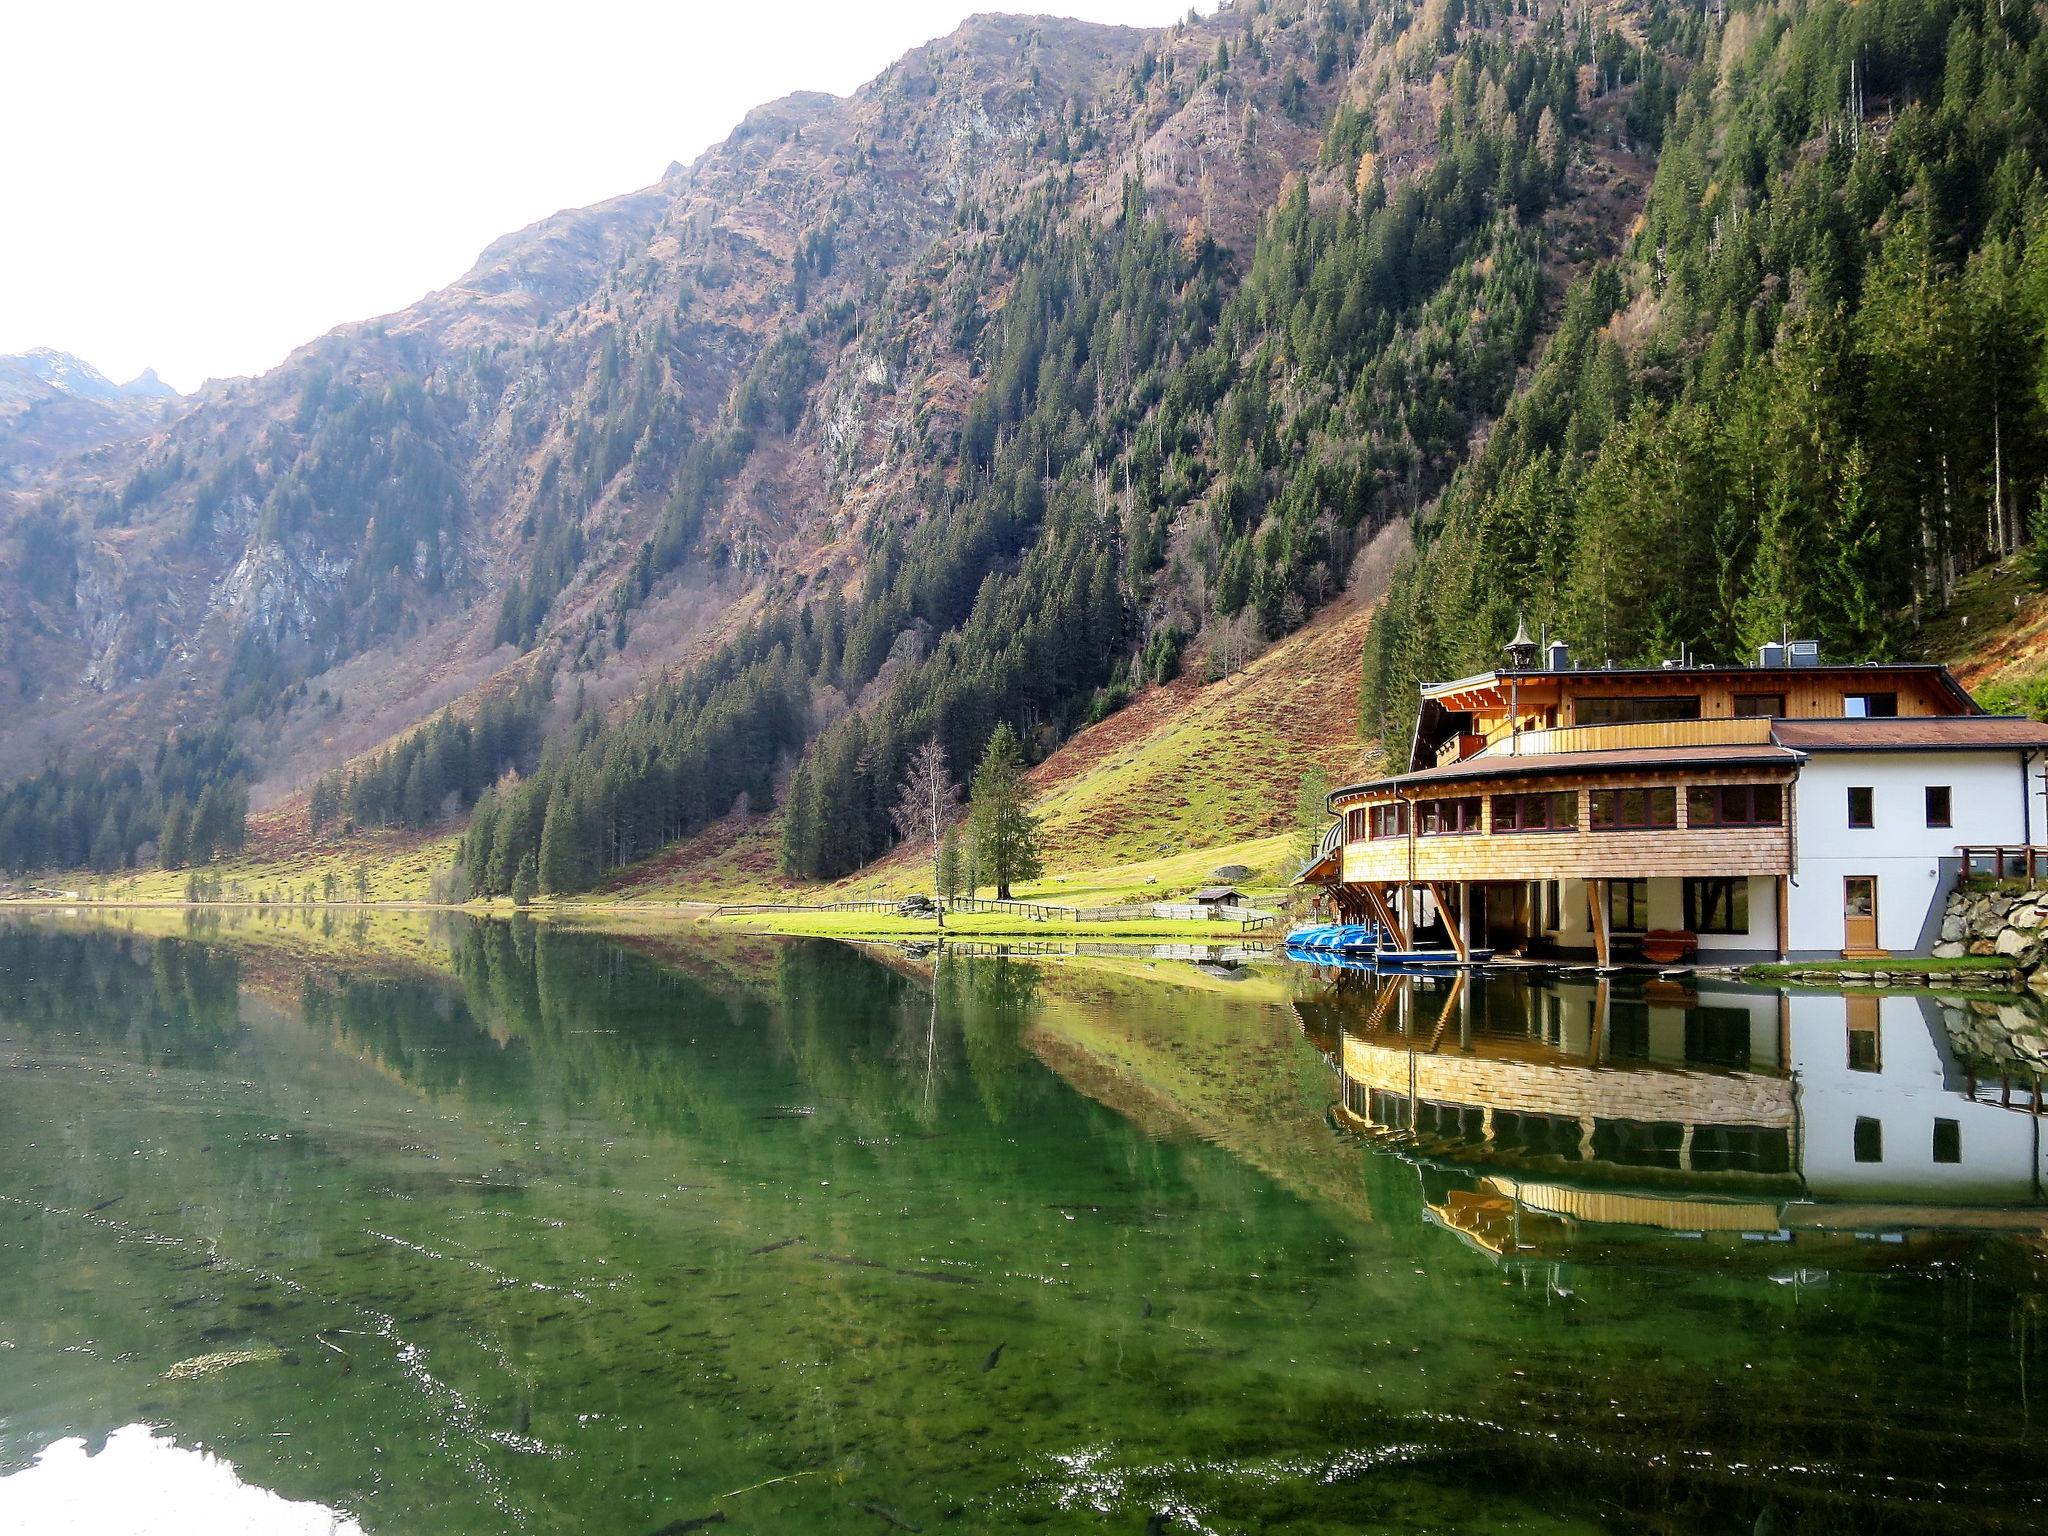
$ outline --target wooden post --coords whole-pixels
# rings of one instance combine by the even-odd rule
[[[1446,910],[1447,906],[1442,883],[1430,882],[1429,889],[1436,902],[1452,946],[1461,964],[1469,963],[1469,945],[1466,938],[1467,926],[1467,913],[1461,899],[1468,888],[1464,882],[1460,882],[1461,902],[1456,921],[1451,921]]]
[[[1611,954],[1609,925],[1608,880],[1590,879],[1586,881],[1589,907],[1589,917],[1593,931],[1597,967],[1603,970],[1610,968]]]

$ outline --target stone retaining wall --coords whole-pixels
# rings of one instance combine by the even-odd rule
[[[2013,891],[1956,889],[1948,897],[1934,954],[1940,957],[1971,956],[2006,956],[2033,987],[2048,990],[2048,890]]]

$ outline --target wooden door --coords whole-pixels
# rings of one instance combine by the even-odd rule
[[[1851,952],[1869,952],[1878,949],[1877,880],[1873,875],[1845,876],[1844,916],[1845,926],[1844,950]]]

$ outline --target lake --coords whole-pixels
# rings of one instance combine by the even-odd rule
[[[0,922],[0,1530],[487,1532],[878,1531],[2024,1531],[2048,1520],[2048,1440],[2031,1411],[2048,1369],[2048,1227],[2038,1075],[1999,1032],[2039,1027],[2027,1005],[1658,982],[1410,980],[1173,954],[926,954],[692,930],[606,934],[531,923],[356,921],[308,912],[190,923],[171,913]]]

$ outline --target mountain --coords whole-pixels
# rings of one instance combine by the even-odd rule
[[[26,474],[54,460],[122,439],[143,435],[158,425],[178,394],[148,369],[126,384],[115,384],[90,364],[71,354],[39,347],[21,355],[0,355],[0,485],[20,483]]]
[[[1034,759],[1180,676],[1228,676],[1342,594],[1376,535],[1405,522],[1417,536],[1366,639],[1365,734],[1400,734],[1413,679],[1486,656],[1522,610],[1623,661],[1675,642],[1727,654],[1768,625],[1809,622],[1834,646],[1876,644],[1979,554],[2013,546],[2041,482],[2038,291],[2044,44],[2034,10],[1923,0],[1757,3],[1260,0],[1154,32],[994,15],[909,54],[847,99],[800,94],[755,110],[724,143],[642,191],[508,235],[461,280],[400,313],[333,331],[261,378],[209,384],[154,433],[33,468],[0,512],[0,779],[68,760],[137,765],[130,791],[55,769],[0,802],[0,865],[161,858],[160,743],[225,728],[215,761],[328,840],[373,826],[459,828],[472,887],[585,889],[734,813],[776,807],[780,863],[803,878],[842,877],[891,846],[890,798],[910,749],[936,735],[962,778],[999,720],[1019,728]],[[1934,410],[1933,380],[1971,408]]]

